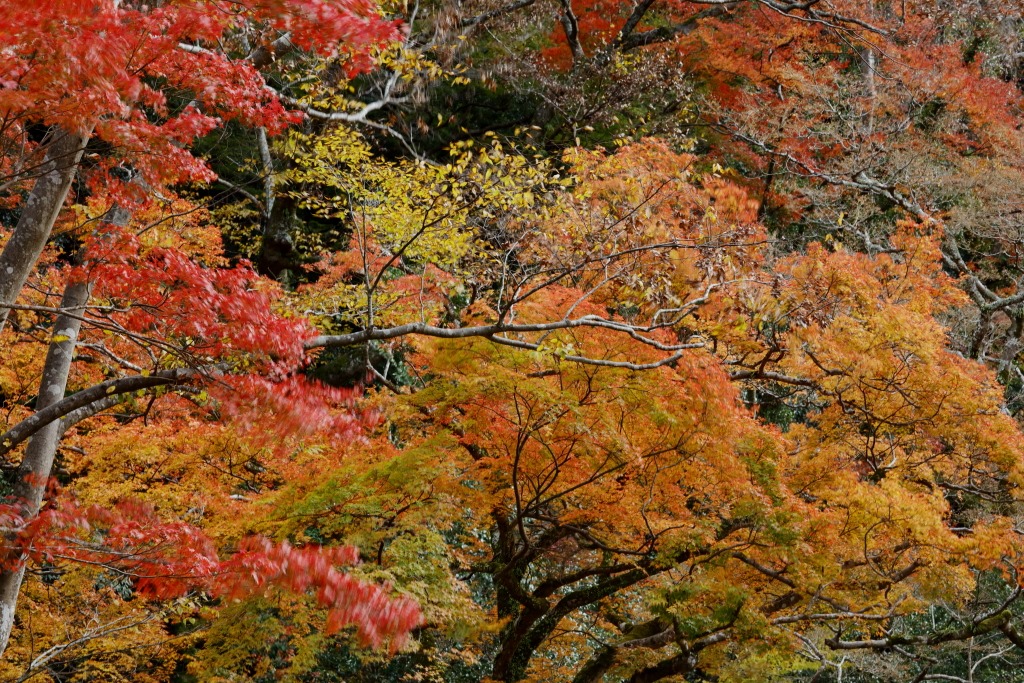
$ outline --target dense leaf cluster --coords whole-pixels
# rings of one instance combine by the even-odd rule
[[[1024,6],[978,2],[482,0],[376,4],[362,0],[77,0],[50,4],[16,0],[0,5],[0,494],[0,679],[24,681],[448,681],[1017,681],[1024,656],[1022,613],[1024,438],[1019,419],[1024,373],[1022,57]]]

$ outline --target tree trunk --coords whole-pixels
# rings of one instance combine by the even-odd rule
[[[290,272],[294,271],[300,263],[292,236],[298,221],[298,204],[294,198],[286,195],[275,198],[264,227],[261,248],[255,259],[259,271],[276,279],[288,278]]]
[[[26,200],[14,232],[0,255],[0,332],[5,325],[9,312],[4,306],[14,303],[48,240],[54,224],[67,196],[72,181],[91,133],[73,133],[54,127],[40,174]]]
[[[81,326],[80,316],[84,313],[90,295],[90,285],[86,282],[68,284],[60,305],[68,314],[57,317],[44,366],[40,387],[35,407],[37,411],[59,401],[64,397],[67,381]],[[28,443],[23,460],[16,473],[11,500],[22,507],[22,517],[27,521],[37,515],[52,468],[62,430],[60,420],[55,420],[38,431]],[[0,571],[0,657],[5,652],[14,623],[15,610],[25,571],[25,557],[8,557],[7,567]]]

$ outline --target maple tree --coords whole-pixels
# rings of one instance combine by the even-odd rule
[[[844,637],[843,632],[868,633],[920,608],[919,600],[963,601],[973,587],[972,571],[1013,571],[1002,560],[1016,556],[1013,518],[984,505],[972,508],[969,534],[953,525],[951,503],[943,492],[984,491],[995,500],[1011,494],[1020,470],[1020,440],[1013,421],[997,410],[977,411],[978,400],[998,406],[1000,390],[980,368],[950,352],[933,315],[962,299],[941,273],[936,238],[908,223],[897,238],[902,258],[861,256],[817,248],[768,266],[755,203],[742,189],[710,176],[695,185],[677,173],[688,161],[651,142],[610,156],[583,154],[576,160],[581,187],[525,251],[565,258],[558,241],[616,251],[572,264],[572,287],[544,287],[529,304],[518,303],[516,338],[464,344],[432,342],[417,356],[429,381],[409,399],[413,413],[395,418],[397,440],[412,452],[447,452],[450,484],[432,470],[423,485],[457,513],[450,524],[465,525],[465,509],[485,516],[451,547],[469,578],[486,574],[493,583],[493,613],[501,622],[490,671],[497,680],[654,680],[701,670],[744,681],[798,665],[792,647],[848,649],[935,645],[1001,630],[1018,639],[1010,614],[985,608],[969,628],[926,636]],[[808,418],[783,435],[759,422],[741,405],[734,381],[752,382],[751,391],[793,387],[789,402],[807,402]],[[565,309],[584,321],[607,320],[609,305],[626,311],[635,335],[622,335],[613,320],[587,332],[530,330],[531,319]],[[623,235],[652,240],[621,276],[609,262],[630,244],[606,237],[623,225]],[[670,343],[680,333],[714,340],[714,345]],[[641,336],[636,321],[650,319],[648,334],[677,331],[660,339]],[[324,507],[345,515],[345,496],[324,500]],[[509,343],[537,351],[531,356],[499,350]],[[836,622],[835,637],[822,634],[827,623]],[[690,302],[664,300],[689,291]]]
[[[12,309],[57,314],[41,376],[35,415],[12,425],[3,438],[5,452],[28,440],[4,508],[6,552],[0,579],[0,647],[6,649],[28,560],[59,557],[98,564],[139,578],[138,589],[164,598],[222,575],[243,577],[255,592],[277,580],[298,591],[316,586],[320,602],[331,609],[330,629],[357,622],[366,641],[401,638],[419,619],[415,606],[337,572],[332,565],[357,560],[351,552],[320,553],[249,544],[224,563],[200,533],[134,510],[134,519],[100,508],[77,509],[72,502],[51,502],[39,513],[61,435],[74,422],[113,405],[127,392],[220,374],[242,366],[267,376],[248,389],[270,394],[285,389],[280,401],[283,415],[307,409],[302,428],[351,429],[356,420],[330,417],[326,405],[339,398],[289,377],[302,362],[302,322],[290,322],[272,312],[268,294],[251,289],[257,276],[243,267],[232,270],[192,261],[193,253],[157,243],[141,244],[126,227],[156,198],[165,205],[143,233],[168,220],[171,184],[212,179],[212,173],[186,146],[228,118],[277,132],[291,120],[258,71],[282,45],[336,52],[341,40],[355,55],[395,35],[395,27],[366,3],[177,3],[150,5],[111,1],[49,4],[7,3],[0,13],[5,39],[0,107],[5,153],[5,190],[20,213],[1,254],[3,325]],[[87,343],[121,367],[139,374],[111,379],[64,397],[78,344]],[[53,228],[61,216],[81,244],[66,266],[36,271]],[[81,171],[81,191],[91,194],[89,207],[79,216],[62,212],[73,179]],[[41,303],[14,304],[34,270],[44,276]],[[123,351],[89,339],[90,328],[116,333],[134,349]],[[65,285],[59,308],[49,307],[47,287]],[[82,544],[72,543],[76,526],[103,539]],[[231,56],[269,31],[280,37]],[[94,163],[82,161],[89,144],[101,146]],[[296,403],[287,393],[318,397]],[[320,424],[308,422],[318,409],[323,413]],[[49,658],[35,659],[26,675]],[[118,568],[118,558],[127,558],[128,568]]]
[[[923,680],[981,677],[1024,644],[1019,624],[1021,434],[1013,419],[1020,335],[1015,189],[1019,174],[1017,22],[991,23],[982,4],[825,2],[510,2],[388,6],[323,0],[266,2],[9,3],[0,9],[4,251],[0,257],[6,486],[0,625],[7,647],[4,677],[64,680],[485,680],[647,681],[700,677],[733,680],[893,674]]]

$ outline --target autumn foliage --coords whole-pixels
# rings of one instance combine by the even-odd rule
[[[992,20],[981,3],[550,1],[407,4],[356,0],[182,1],[94,0],[0,5],[0,532],[0,679],[24,681],[541,681],[996,680],[1024,658],[1021,525],[1024,476],[1020,184],[1023,179],[1019,7]]]

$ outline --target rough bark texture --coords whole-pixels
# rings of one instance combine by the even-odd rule
[[[83,282],[68,285],[60,306],[70,314],[57,317],[53,332],[53,337],[46,358],[35,410],[42,410],[64,398],[67,381],[81,325],[80,317],[84,311],[89,297],[90,285]],[[62,430],[60,420],[54,420],[38,431],[29,441],[23,460],[16,473],[11,500],[21,505],[23,519],[29,519],[38,514],[45,488],[45,482],[49,479]],[[0,657],[6,649],[14,623],[16,605],[25,570],[24,558],[10,557],[5,559],[8,565],[0,573]]]
[[[67,195],[89,137],[89,133],[79,134],[56,128],[52,133],[41,172],[23,206],[17,226],[0,256],[0,332],[5,324],[10,311],[2,305],[13,303],[18,296],[50,236],[55,221]]]

